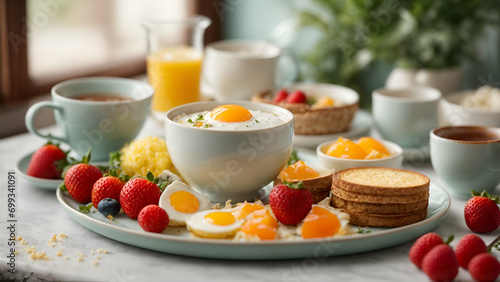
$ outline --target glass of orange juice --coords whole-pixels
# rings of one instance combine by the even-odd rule
[[[204,33],[207,27],[211,24],[211,20],[204,16],[197,15],[190,18],[177,21],[166,21],[146,20],[142,23],[147,32],[148,51],[147,60],[147,73],[149,82],[155,90],[152,103],[153,117],[157,120],[163,122],[164,113],[172,108],[183,104],[198,101],[200,100],[200,84],[203,56],[203,45]]]

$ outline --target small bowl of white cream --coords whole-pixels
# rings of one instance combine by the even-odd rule
[[[483,86],[476,90],[467,90],[446,95],[441,99],[441,123],[444,125],[479,125],[496,127],[500,127],[500,89],[488,86]]]

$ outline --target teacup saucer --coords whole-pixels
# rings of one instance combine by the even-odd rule
[[[27,169],[33,153],[29,153],[23,157],[18,161],[16,165],[16,169],[20,176],[31,184],[32,187],[48,190],[54,190],[54,192],[63,181],[62,179],[47,179],[35,177],[31,176],[27,174]]]
[[[327,141],[335,140],[339,137],[351,138],[356,137],[368,136],[373,123],[372,119],[371,114],[366,111],[362,110],[358,110],[352,121],[350,130],[345,132],[337,133],[333,134],[317,135],[301,135],[295,134],[293,142],[295,147],[300,147],[305,148],[314,149],[320,144]]]

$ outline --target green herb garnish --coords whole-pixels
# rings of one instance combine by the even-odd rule
[[[298,158],[297,151],[298,150],[293,149],[291,152],[289,159],[287,163],[287,165],[291,165],[295,163],[301,159]]]
[[[88,205],[83,205],[79,206],[79,211],[85,213],[89,213],[91,208],[92,208],[93,204],[91,203],[86,204]]]
[[[195,122],[191,119],[188,119],[187,122],[189,123],[193,123]]]
[[[357,232],[359,234],[367,234],[371,233],[371,230],[367,230],[360,227],[359,228]]]

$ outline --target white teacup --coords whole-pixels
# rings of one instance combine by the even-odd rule
[[[384,139],[391,141],[403,147],[422,147],[427,145],[429,141],[429,131],[438,126],[438,107],[441,96],[441,92],[433,88],[421,86],[414,86],[410,88],[390,89],[384,88],[375,90],[372,95],[372,107],[374,120],[377,130]]]
[[[500,182],[500,128],[480,126],[447,126],[434,129],[430,134],[430,149],[433,168],[451,193],[456,196],[464,198],[470,198],[472,189],[478,192],[485,190],[492,194]]]
[[[263,41],[239,40],[224,40],[208,44],[205,50],[205,57],[203,65],[202,86],[202,91],[212,96],[217,100],[221,101],[226,100],[248,100],[254,95],[258,93],[275,89],[278,82],[278,69],[279,61],[282,51],[277,45]]]

